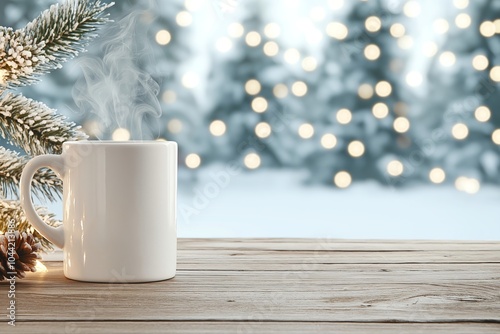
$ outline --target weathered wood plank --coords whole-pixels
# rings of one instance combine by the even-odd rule
[[[299,334],[315,332],[320,333],[337,333],[356,334],[377,333],[382,334],[423,333],[441,334],[445,333],[462,334],[498,334],[500,330],[500,324],[474,323],[425,324],[407,323],[324,323],[302,322],[221,322],[215,321],[207,322],[95,322],[58,322],[18,323],[13,333],[42,333],[51,334],[84,333],[128,334],[145,333],[169,333],[173,334],[194,333],[211,333],[215,334],[234,333],[248,334],[253,333],[272,333],[276,332],[283,333]]]
[[[146,284],[95,284],[72,281],[63,278],[61,267],[44,274],[32,274],[29,279],[18,282],[18,306],[24,312],[18,315],[20,320],[52,319],[57,320],[180,320],[252,320],[256,319],[282,321],[291,321],[299,319],[320,321],[401,321],[436,322],[459,321],[500,321],[500,280],[494,277],[495,272],[486,273],[482,280],[472,278],[444,283],[433,280],[432,275],[427,278],[421,275],[412,282],[409,278],[398,280],[395,274],[390,280],[387,271],[372,272],[372,277],[358,277],[354,271],[350,279],[340,271],[322,272],[311,271],[295,272],[268,272],[263,275],[256,271],[253,275],[228,274],[224,272],[197,273],[190,271],[179,271],[177,277],[169,281]],[[62,304],[65,312],[60,312]]]
[[[434,250],[457,251],[465,251],[484,250],[491,251],[500,250],[500,241],[451,241],[447,240],[443,241],[435,240],[352,240],[325,238],[317,239],[264,238],[240,239],[217,239],[216,243],[213,242],[214,239],[207,239],[201,238],[193,239],[179,238],[179,247],[186,250],[195,249],[221,249],[244,250],[334,250],[370,251],[413,250],[423,251]]]
[[[146,284],[93,284],[64,279],[60,262],[47,263],[50,272],[32,274],[17,283],[18,324],[30,332],[60,333],[70,330],[89,332],[100,329],[104,332],[147,332],[239,332],[244,333],[282,331],[292,332],[334,331],[358,333],[372,331],[384,333],[421,332],[444,333],[488,333],[499,332],[500,320],[500,242],[367,241],[268,239],[235,240],[227,239],[181,239],[179,243],[178,274],[173,280]],[[7,284],[0,283],[0,294],[6,293]]]

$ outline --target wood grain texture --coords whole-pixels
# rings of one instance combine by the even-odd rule
[[[170,332],[177,333],[202,332],[243,333],[285,331],[293,333],[322,332],[364,333],[369,332],[392,333],[500,333],[500,242],[374,241],[310,240],[302,239],[180,239],[177,277],[168,281],[144,284],[101,284],[77,282],[63,278],[61,262],[46,262],[49,272],[31,274],[25,279],[17,282],[17,330],[29,333],[95,333]],[[3,281],[0,285],[0,294],[6,296],[8,286]]]
[[[272,333],[276,332],[296,334],[315,333],[338,333],[361,334],[373,333],[382,334],[400,334],[404,333],[419,334],[427,333],[432,334],[444,334],[448,333],[459,334],[499,334],[500,325],[494,324],[460,323],[437,324],[393,323],[343,323],[287,322],[225,322],[221,321],[191,322],[105,322],[46,322],[32,323],[28,322],[19,324],[14,333],[32,333],[59,334],[78,333],[85,334],[89,333],[128,334],[147,333],[166,334],[206,333],[213,334],[238,333],[242,334],[261,333]]]

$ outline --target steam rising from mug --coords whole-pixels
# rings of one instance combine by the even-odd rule
[[[155,131],[149,127],[148,118],[161,116],[161,107],[157,97],[160,86],[143,67],[153,64],[151,57],[152,51],[147,41],[146,30],[147,23],[139,22],[147,14],[136,12],[109,26],[103,36],[102,42],[104,54],[102,58],[93,56],[80,58],[78,62],[82,69],[83,75],[74,86],[72,93],[75,104],[83,112],[90,112],[96,115],[102,130],[109,132],[119,127],[129,129],[132,139],[153,139]],[[101,135],[97,135],[98,138],[103,139]],[[149,122],[154,124],[159,122]]]

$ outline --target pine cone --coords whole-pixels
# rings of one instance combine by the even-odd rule
[[[6,273],[11,272],[16,272],[15,276],[19,278],[23,278],[27,275],[24,273],[28,271],[35,272],[36,260],[41,257],[36,253],[41,250],[42,247],[38,239],[34,237],[31,233],[27,233],[23,232],[22,235],[19,231],[15,231],[12,235],[14,236],[14,239],[10,239],[14,244],[14,251],[9,254],[9,238],[5,235],[0,235],[0,281],[13,276]],[[13,267],[11,265],[8,261],[9,256],[14,257],[15,261]]]

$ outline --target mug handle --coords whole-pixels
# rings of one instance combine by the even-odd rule
[[[21,205],[25,212],[27,219],[34,227],[37,231],[56,246],[63,249],[64,243],[64,235],[63,226],[53,227],[44,222],[37,213],[33,204],[31,197],[31,185],[33,177],[37,170],[43,167],[51,168],[61,180],[64,174],[64,161],[63,156],[50,154],[33,157],[24,167],[20,181],[20,199]]]

